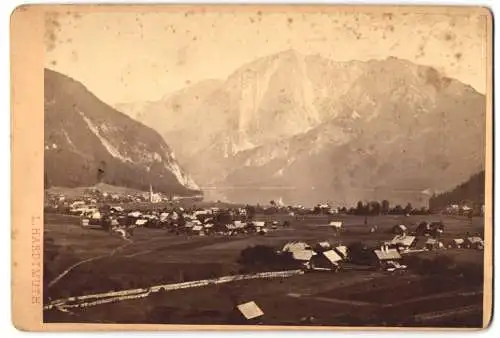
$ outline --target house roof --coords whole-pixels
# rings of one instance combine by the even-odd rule
[[[292,251],[292,256],[295,260],[304,261],[308,261],[314,256],[314,252],[311,250],[298,250],[296,251]]]
[[[414,242],[416,238],[415,236],[411,236],[405,235],[407,236],[396,236],[391,240],[390,244],[393,244],[407,246],[411,246]]]
[[[335,251],[344,257],[347,257],[347,247],[342,245],[343,246],[338,246],[335,248],[334,249]]]
[[[378,250],[374,250],[374,252],[379,260],[391,260],[400,259],[402,258],[398,251],[395,249],[390,249],[386,250],[376,249]]]
[[[263,227],[265,226],[265,222],[263,221],[253,221],[253,225],[257,227]]]
[[[330,248],[331,248],[331,244],[327,241],[321,241],[323,242],[318,242],[316,245],[316,247],[320,247],[325,249]]]
[[[464,239],[460,238],[455,238],[457,239],[453,239],[453,243],[454,242],[457,244],[462,244],[464,243]]]
[[[342,222],[338,221],[333,221],[329,222],[329,225],[333,227],[340,228],[342,227]]]
[[[426,242],[426,244],[433,245],[438,243],[437,239],[433,238],[428,238]]]
[[[397,225],[393,228],[399,228],[404,231],[407,231],[408,229],[405,225],[401,224],[399,225]]]
[[[471,243],[482,243],[483,241],[480,237],[476,236],[472,236],[474,237],[468,237],[467,240]]]
[[[244,303],[237,306],[238,309],[246,319],[251,319],[259,317],[263,315],[264,314],[263,312],[254,301]]]
[[[296,242],[289,242],[284,245],[282,251],[287,251],[291,252],[303,250],[310,250],[311,247],[306,243],[304,242],[298,241]]]
[[[342,260],[342,257],[333,250],[329,250],[322,253],[331,263],[335,263]]]
[[[243,222],[238,220],[239,221],[233,221],[233,223],[236,228],[240,228],[244,227],[244,226]]]
[[[145,219],[137,219],[135,223],[137,225],[143,225],[147,223],[147,220]]]

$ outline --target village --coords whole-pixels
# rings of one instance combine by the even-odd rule
[[[106,261],[101,254],[94,264],[95,256],[79,261],[50,282],[46,288],[46,309],[65,309],[128,301],[148,296],[161,290],[173,290],[188,288],[205,288],[220,283],[237,284],[246,279],[261,278],[284,278],[283,274],[295,275],[299,273],[324,278],[324,273],[332,273],[330,282],[369,273],[382,274],[377,277],[411,278],[417,269],[421,273],[429,255],[459,256],[469,256],[484,249],[482,227],[472,226],[476,219],[482,219],[481,214],[462,214],[450,215],[448,209],[436,214],[424,209],[410,209],[397,206],[388,210],[387,215],[374,215],[369,212],[361,213],[354,208],[334,208],[328,203],[321,203],[309,208],[299,205],[287,206],[280,200],[261,205],[234,205],[218,202],[208,203],[197,200],[184,201],[168,198],[164,199],[151,191],[137,196],[107,195],[94,191],[83,196],[70,198],[61,194],[48,197],[45,216],[49,219],[63,219],[73,225],[66,226],[46,224],[46,235],[49,239],[60,231],[71,237],[76,230],[80,233],[80,243],[85,236],[98,237],[95,248],[117,246],[109,255],[109,259],[121,261],[105,268],[113,280],[112,271],[125,274],[117,268],[137,259],[147,265],[176,267],[165,274],[166,278],[161,280],[151,271],[140,277],[129,275],[130,281],[122,280],[114,287],[108,282],[97,284],[91,289],[82,283],[87,278],[79,266],[84,263],[91,265]],[[233,306],[245,323],[262,321],[265,311],[256,300],[245,299],[249,302],[237,301]],[[220,272],[214,274],[212,261],[222,266]],[[457,270],[456,263],[446,261],[451,272]],[[448,269],[438,258],[439,269]],[[238,270],[230,269],[234,262],[239,266]],[[357,209],[371,210],[368,204]],[[268,273],[275,277],[255,277]],[[72,301],[64,300],[64,295],[69,296]],[[133,286],[129,292],[125,285]],[[75,283],[75,277],[82,280]]]

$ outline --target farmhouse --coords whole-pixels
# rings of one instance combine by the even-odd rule
[[[401,224],[402,225],[397,225],[392,228],[392,233],[396,235],[405,235],[407,233],[408,229],[406,226]]]
[[[391,241],[387,243],[389,246],[394,247],[399,251],[401,252],[402,251],[407,250],[414,245],[416,241],[416,237],[415,236],[403,235],[396,235]]]
[[[323,241],[318,243],[314,246],[314,251],[318,252],[322,252],[333,249],[332,248],[332,245],[327,241]]]
[[[327,250],[312,256],[310,260],[310,266],[312,270],[319,270],[336,271],[339,269],[339,265],[343,258],[333,250]]]
[[[342,259],[346,260],[348,257],[348,251],[346,246],[341,245],[334,248],[334,249],[337,253],[338,254],[342,257]]]
[[[194,225],[191,229],[191,231],[195,234],[202,236],[204,236],[205,235],[204,228],[202,225]]]
[[[484,248],[484,243],[482,239],[478,236],[473,236],[465,239],[465,244],[467,248],[470,248],[479,250],[483,250]]]
[[[440,241],[435,238],[428,238],[426,242],[425,243],[425,249],[430,250],[438,249],[439,248],[443,247],[443,245]]]
[[[308,250],[312,251],[312,250],[311,246],[304,242],[300,241],[296,241],[294,242],[289,242],[284,245],[281,251],[284,252],[290,252],[302,250]]]
[[[247,321],[256,322],[264,315],[264,313],[257,304],[253,301],[245,303],[244,303],[237,306],[237,308],[240,313]]]
[[[298,241],[300,242],[290,242],[286,244],[285,245],[281,251],[282,252],[290,252],[293,258],[294,259],[303,263],[304,264],[308,264],[311,259],[315,253],[312,249],[307,243]]]
[[[374,254],[375,254],[378,261],[378,263],[379,267],[384,268],[390,268],[399,267],[399,263],[398,263],[402,258],[399,252],[395,249],[390,249],[386,246],[384,245],[379,249],[374,250]]]
[[[147,224],[148,220],[147,219],[139,218],[141,219],[137,219],[134,224],[137,226],[145,226]]]
[[[451,240],[447,243],[447,247],[450,248],[460,248],[464,247],[465,240],[461,238],[456,238]]]
[[[328,225],[336,231],[340,231],[342,227],[342,222],[338,221],[330,221]]]

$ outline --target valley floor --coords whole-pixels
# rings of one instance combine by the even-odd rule
[[[130,300],[62,312],[55,309],[44,311],[44,322],[136,323],[195,324],[247,324],[234,313],[235,305],[254,300],[264,312],[262,325],[389,326],[482,327],[483,294],[482,281],[483,252],[469,249],[445,249],[411,254],[432,261],[447,256],[447,264],[464,268],[459,274],[442,266],[427,272],[409,267],[408,271],[397,274],[359,269],[349,269],[340,273],[323,272],[307,273],[284,278],[248,280],[181,290],[158,292],[142,299]],[[423,216],[379,216],[368,219],[370,225],[364,225],[364,217],[348,216],[335,217],[343,221],[345,230],[337,235],[326,226],[328,217],[312,216],[297,218],[275,215],[272,219],[291,220],[291,227],[274,230],[265,236],[241,235],[232,237],[218,236],[201,237],[170,234],[160,229],[137,229],[131,243],[98,229],[80,228],[78,218],[59,215],[45,214],[44,278],[46,303],[56,299],[112,291],[240,274],[243,269],[236,261],[242,249],[252,245],[263,244],[279,248],[290,240],[302,240],[312,243],[327,240],[334,244],[347,244],[358,241],[370,244],[393,238],[388,229],[397,224],[415,224],[422,220],[443,220],[446,225],[445,239],[483,231],[483,219],[435,215]],[[378,225],[378,233],[368,233],[372,225]],[[269,216],[256,216],[264,221]]]

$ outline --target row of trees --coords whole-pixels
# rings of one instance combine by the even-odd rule
[[[356,206],[348,209],[344,208],[340,208],[340,212],[349,214],[362,215],[382,215],[393,214],[395,215],[410,214],[422,215],[430,213],[428,209],[424,207],[418,208],[414,208],[410,202],[404,207],[397,205],[393,207],[390,206],[390,202],[387,200],[380,201],[373,201],[365,203],[358,201]]]

